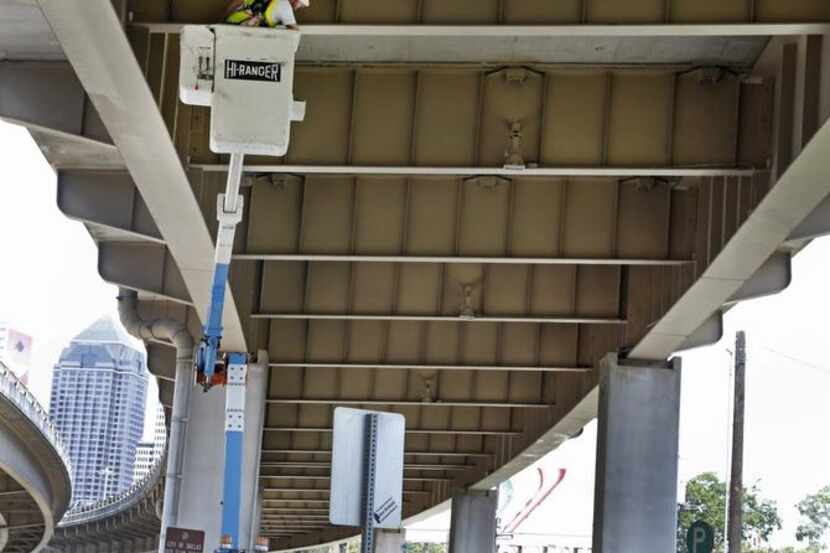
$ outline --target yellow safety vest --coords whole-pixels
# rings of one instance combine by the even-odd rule
[[[228,23],[240,25],[249,20],[256,15],[263,14],[265,22],[269,27],[275,27],[280,23],[275,16],[275,10],[280,0],[269,0],[263,10],[263,4],[262,0],[244,0],[243,4],[234,12],[227,16],[226,21]]]

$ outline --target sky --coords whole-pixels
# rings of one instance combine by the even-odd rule
[[[679,353],[682,363],[678,501],[682,501],[686,481],[703,472],[716,472],[723,481],[727,480],[728,446],[731,442],[732,355],[736,331],[745,330],[747,337],[744,475],[745,486],[758,483],[763,497],[777,501],[784,527],[772,537],[772,546],[799,545],[794,536],[798,522],[797,501],[830,483],[830,433],[826,432],[830,415],[830,365],[826,351],[830,305],[830,237],[814,241],[794,258],[792,281],[788,289],[774,296],[743,302],[726,313],[723,339],[712,346]],[[597,423],[593,421],[581,436],[564,444],[531,467],[531,472],[518,476],[523,493],[521,503],[536,490],[535,468],[541,467],[550,478],[560,467],[568,470],[564,481],[518,530],[529,541],[539,533],[554,535],[555,544],[590,546]],[[445,513],[414,525],[410,536],[445,536],[449,518]]]
[[[103,315],[109,314],[118,320],[115,298],[118,289],[103,282],[97,272],[97,249],[84,226],[63,216],[57,208],[55,175],[26,129],[0,121],[0,253],[0,321],[6,321],[12,327],[33,337],[32,366],[29,376],[29,386],[44,407],[48,408],[52,369],[62,350],[71,339]],[[145,438],[151,437],[157,400],[155,379],[150,379],[147,408],[152,422],[145,425]],[[137,340],[133,345],[141,348]]]
[[[830,362],[826,361],[827,315],[830,311],[830,238],[816,241],[795,257],[792,283],[787,290],[775,296],[744,302],[726,313],[724,338],[716,345],[680,354],[683,360],[680,447],[680,492],[687,480],[704,471],[714,471],[725,479],[729,438],[730,354],[737,329],[747,332],[747,361],[745,483],[759,482],[763,495],[778,502],[785,527],[773,537],[774,546],[795,545],[794,532],[799,520],[794,504],[806,495],[830,483],[830,433],[826,431],[830,415]],[[116,316],[115,288],[103,282],[97,272],[97,248],[81,223],[68,220],[57,210],[55,175],[26,131],[0,121],[0,319],[34,337],[33,368],[29,384],[42,403],[48,406],[52,366],[69,340],[105,313]],[[537,486],[536,467],[541,466],[549,478],[564,467],[567,476],[546,501],[517,531],[523,535],[554,534],[558,543],[590,543],[596,426],[593,422],[582,435],[566,443],[515,480],[516,497],[522,502]],[[420,535],[444,534],[449,520],[446,514],[419,523]],[[151,435],[156,393],[154,382],[148,392],[148,422],[145,435]]]

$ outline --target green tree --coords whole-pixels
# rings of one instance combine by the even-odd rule
[[[678,527],[677,544],[678,552],[686,552],[686,534],[693,521],[701,520],[711,525],[715,531],[715,549],[719,550],[723,549],[727,487],[725,482],[720,481],[715,473],[703,473],[688,481],[686,488],[686,503],[678,505]],[[743,501],[743,540],[748,543],[765,544],[774,531],[781,528],[781,521],[776,504],[772,501],[761,498],[758,484],[744,490]]]
[[[800,522],[796,531],[796,539],[800,542],[806,541],[810,546],[818,551],[824,551],[823,539],[830,529],[830,486],[825,486],[815,494],[806,496],[796,506],[801,516]]]

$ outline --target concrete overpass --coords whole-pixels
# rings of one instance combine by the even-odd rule
[[[29,553],[46,545],[54,534],[56,524],[67,509],[72,494],[68,466],[68,458],[46,413],[28,390],[7,367],[0,363],[0,551],[7,553]]]
[[[302,15],[304,32],[295,95],[308,101],[308,119],[296,127],[285,159],[251,159],[247,170],[245,227],[238,235],[224,319],[225,348],[259,353],[247,400],[262,428],[247,437],[246,494],[248,533],[270,535],[274,548],[287,549],[340,539],[354,532],[326,525],[332,406],[346,404],[399,411],[407,416],[405,514],[414,518],[453,499],[458,513],[490,506],[480,495],[576,434],[590,420],[600,415],[596,533],[598,541],[628,539],[634,548],[670,537],[675,497],[679,364],[668,360],[676,351],[717,341],[723,312],[735,302],[777,292],[790,281],[790,258],[810,239],[830,230],[830,170],[825,162],[830,139],[826,42],[830,5],[820,0],[631,1],[431,1],[318,0]],[[149,0],[110,4],[107,0],[17,0],[0,8],[1,19],[0,42],[9,62],[1,64],[0,115],[28,126],[59,174],[58,204],[67,216],[84,222],[99,245],[99,270],[105,279],[138,294],[134,327],[149,343],[150,365],[159,377],[163,403],[188,402],[183,463],[167,470],[177,482],[178,525],[205,527],[214,541],[218,530],[205,505],[219,505],[216,440],[221,423],[221,395],[190,394],[166,335],[153,333],[154,325],[178,323],[196,338],[209,298],[216,194],[224,186],[224,160],[207,149],[208,111],[177,102],[178,34],[182,22],[216,22],[225,2]],[[650,521],[641,535],[620,535],[645,516]],[[456,551],[471,550],[462,528],[455,528]],[[643,510],[625,509],[613,499],[643,503]]]
[[[67,553],[141,553],[157,550],[160,529],[159,514],[163,492],[165,458],[162,457],[157,464],[145,477],[117,495],[100,501],[94,504],[76,507],[67,512],[56,529],[54,537],[49,543],[49,550]]]

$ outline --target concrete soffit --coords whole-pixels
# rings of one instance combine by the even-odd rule
[[[124,159],[126,165],[176,264],[186,290],[203,320],[208,308],[213,268],[214,246],[203,216],[159,110],[124,32],[121,21],[109,0],[38,0],[40,6],[74,70]],[[228,349],[243,351],[247,350],[240,317],[232,293],[227,289],[223,322],[225,330],[223,343]],[[184,294],[175,294],[174,299],[185,300]]]

